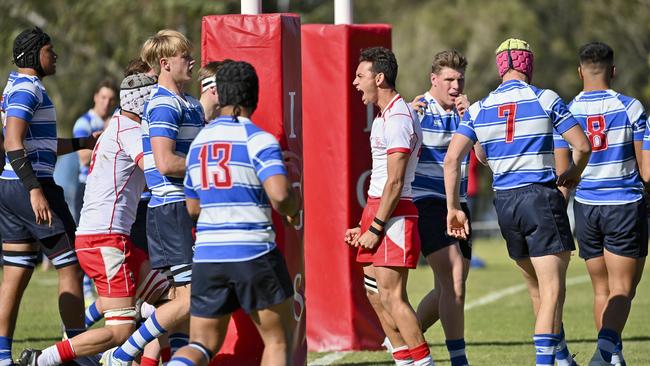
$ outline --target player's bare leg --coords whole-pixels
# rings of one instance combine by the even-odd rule
[[[425,295],[420,302],[416,310],[416,315],[423,333],[425,332],[439,320],[439,312],[438,305],[439,307],[440,285],[436,276],[434,279],[434,288]]]
[[[570,252],[567,251],[556,254],[530,258],[537,275],[540,299],[539,309],[536,320],[535,329],[535,334],[559,334],[561,329],[561,323],[565,294],[565,288],[566,272],[568,267],[570,256]]]
[[[408,301],[408,297],[406,293],[406,285],[408,277],[408,269],[400,267],[375,267],[375,272],[382,306],[392,318],[400,334],[409,348],[413,348],[425,342],[413,309]]]
[[[83,272],[78,264],[74,264],[56,270],[59,278],[59,309],[61,318],[66,329],[85,329],[84,316],[84,304],[83,287],[82,283],[83,279]]]
[[[380,324],[386,336],[390,342],[392,348],[399,348],[407,345],[406,343],[400,334],[398,329],[393,319],[383,306],[379,293],[366,289],[366,294],[372,307],[380,320]],[[363,266],[364,275],[376,279],[375,267],[371,265]]]
[[[609,296],[602,312],[602,328],[613,329],[620,335],[623,330],[629,314],[631,306],[631,302],[635,294],[639,267],[638,263],[639,259],[620,256],[610,252],[605,249],[604,254],[605,263],[607,268],[609,288]]]
[[[535,317],[537,318],[538,313],[540,305],[540,299],[539,286],[536,273],[531,261],[529,257],[515,261],[520,269],[525,281],[528,290],[532,305]]]
[[[597,331],[599,331],[602,327],[602,315],[610,294],[607,268],[604,256],[586,259],[585,263],[591,280],[592,288],[594,293],[593,312],[594,323]]]
[[[159,323],[163,328],[168,329],[179,326],[181,323],[189,321],[190,297],[191,289],[191,285],[178,286],[170,290],[170,300],[155,310],[156,317]]]
[[[190,321],[190,345],[184,347],[174,354],[172,359],[167,366],[182,366],[186,365],[188,361],[196,366],[204,366],[208,364],[214,354],[217,353],[223,344],[231,316],[231,314],[216,318],[207,318],[191,316]],[[184,358],[186,362],[180,362],[175,359]]]
[[[458,243],[445,247],[427,256],[427,260],[434,272],[440,290],[439,301],[436,307],[444,330],[446,339],[457,339],[464,338],[464,313],[465,291],[465,283],[469,269],[469,261],[462,256]]]
[[[254,311],[251,314],[251,318],[257,327],[265,346],[262,357],[261,366],[286,365],[292,365],[293,361],[291,352],[291,348],[293,337],[293,321],[292,317],[293,311],[293,298],[289,298],[279,304],[273,305],[268,308]]]
[[[3,270],[2,282],[0,286],[0,336],[7,337],[11,337],[14,333],[20,302],[33,272],[33,268],[26,268],[10,265],[6,261]],[[4,243],[2,246],[3,252],[24,252],[37,251],[34,245],[29,243],[13,244]]]

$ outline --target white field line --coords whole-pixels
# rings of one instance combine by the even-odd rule
[[[525,291],[527,288],[525,284],[518,285],[515,285],[496,291],[489,293],[486,295],[466,304],[464,310],[468,311],[474,308],[480,307],[497,301],[505,297],[516,293]],[[346,356],[348,354],[352,351],[345,351],[343,352],[335,352],[329,353],[309,363],[308,366],[323,366],[330,365]],[[566,287],[585,283],[590,281],[589,276],[585,275],[572,277],[566,280]]]

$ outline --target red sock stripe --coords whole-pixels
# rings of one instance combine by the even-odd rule
[[[159,361],[156,357],[156,359],[144,356],[142,356],[141,359],[140,366],[158,366],[159,362]]]
[[[411,354],[407,347],[404,349],[403,349],[395,351],[392,353],[394,360],[410,360],[411,358]]]
[[[169,361],[171,358],[171,348],[169,347],[165,347],[160,350],[160,357],[162,362],[165,363],[169,362]]]
[[[56,343],[56,347],[58,352],[61,359],[61,362],[64,363],[74,360],[76,356],[69,339],[64,341]]]
[[[425,342],[414,348],[410,349],[409,349],[411,357],[412,357],[414,361],[418,361],[430,355],[430,351],[427,343]]]

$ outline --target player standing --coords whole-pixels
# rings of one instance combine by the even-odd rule
[[[370,138],[373,163],[367,204],[358,227],[346,230],[345,241],[358,249],[357,261],[363,264],[368,297],[379,318],[383,328],[393,347],[393,357],[399,364],[434,365],[428,346],[422,334],[415,314],[405,294],[409,268],[416,268],[419,255],[420,241],[417,230],[417,209],[412,201],[411,182],[413,181],[422,139],[422,132],[416,114],[395,90],[398,66],[394,54],[389,50],[379,46],[362,50],[353,84],[362,94],[362,103],[377,105],[381,111],[373,122]]]
[[[62,189],[53,182],[53,171],[58,154],[65,154],[84,148],[92,148],[95,143],[95,138],[77,139],[58,139],[56,133],[56,115],[55,108],[42,83],[44,77],[55,74],[57,57],[49,36],[37,27],[21,32],[14,41],[13,50],[14,62],[18,67],[18,71],[3,92],[3,121],[7,162],[0,178],[0,230],[3,242],[3,275],[0,290],[0,366],[11,365],[11,347],[20,301],[34,269],[39,246],[54,264],[59,276],[59,298],[60,314],[69,338],[84,331],[82,290],[81,285],[82,273],[73,248],[75,224],[64,198]]]
[[[193,245],[192,230],[194,222],[186,210],[183,183],[185,172],[185,158],[191,142],[205,124],[202,108],[197,100],[183,91],[192,78],[192,72],[195,62],[191,55],[192,45],[184,35],[174,30],[162,30],[146,41],[142,48],[141,57],[158,75],[158,84],[146,104],[142,124],[145,177],[152,194],[147,213],[147,233],[150,259],[152,268],[166,271],[174,287],[172,300],[158,308],[122,346],[104,353],[102,361],[105,365],[118,365],[129,364],[141,352],[145,345],[171,328],[187,322],[189,318]]]
[[[137,74],[125,78],[121,85],[120,96],[120,114],[114,116],[99,139],[91,157],[83,208],[80,222],[76,235],[75,248],[81,266],[95,282],[105,320],[105,327],[91,330],[60,342],[41,351],[29,349],[22,352],[19,362],[22,366],[53,366],[72,361],[78,357],[93,355],[120,344],[130,336],[135,327],[136,317],[135,299],[137,282],[145,282],[138,295],[145,301],[155,303],[168,287],[164,276],[154,274],[146,279],[139,273],[140,268],[147,259],[143,251],[133,246],[129,233],[135,219],[137,204],[145,184],[143,169],[140,121],[145,101],[156,83],[155,79],[144,74]]]
[[[598,335],[598,348],[589,365],[623,365],[621,335],[631,307],[631,302],[640,279],[648,250],[647,212],[643,184],[636,163],[641,161],[641,147],[647,119],[644,109],[639,101],[611,90],[610,84],[615,75],[614,52],[607,44],[594,42],[582,46],[579,51],[580,66],[577,71],[583,83],[583,91],[575,97],[568,107],[589,138],[592,146],[592,153],[587,166],[576,189],[574,207],[576,236],[580,250],[580,257],[584,259],[591,278],[594,291],[593,315]],[[555,147],[565,150],[557,157],[563,157],[565,166],[569,164],[569,146],[560,136],[556,136]]]
[[[215,75],[222,115],[200,132],[192,144],[187,159],[187,175],[185,181],[187,207],[192,217],[198,218],[196,247],[194,258],[190,334],[191,344],[175,353],[168,366],[206,365],[220,348],[224,340],[231,313],[240,308],[249,314],[256,325],[265,344],[261,365],[292,365],[292,358],[293,288],[285,261],[276,246],[271,214],[273,208],[291,223],[299,219],[300,198],[292,188],[283,162],[279,144],[273,136],[259,128],[249,119],[257,107],[259,86],[255,69],[246,62],[231,61],[223,65]]]
[[[466,239],[469,232],[468,220],[459,203],[460,164],[475,142],[480,142],[485,151],[489,165],[493,172],[493,187],[496,192],[495,206],[502,235],[506,241],[509,255],[521,269],[527,284],[536,316],[534,341],[537,365],[553,365],[557,355],[558,363],[573,364],[563,343],[562,314],[565,292],[565,279],[571,251],[575,249],[565,208],[565,201],[557,186],[572,186],[577,183],[590,155],[590,145],[582,130],[558,95],[550,90],[539,89],[529,84],[532,78],[533,55],[527,42],[509,38],[496,49],[496,63],[503,83],[484,99],[471,105],[450,144],[444,163],[444,174],[448,213],[447,218],[448,233],[460,239]],[[565,173],[556,178],[553,157],[553,129],[574,146],[573,162]]]

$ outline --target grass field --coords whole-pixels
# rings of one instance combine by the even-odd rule
[[[476,240],[475,253],[487,262],[487,268],[472,271],[468,282],[467,305],[471,307],[466,313],[466,332],[467,350],[472,365],[534,365],[534,352],[531,342],[533,327],[533,318],[529,299],[518,270],[508,258],[502,240]],[[23,301],[14,342],[14,356],[26,347],[43,348],[60,338],[60,323],[56,302],[57,281],[55,273],[36,271]],[[576,359],[582,365],[586,365],[595,348],[596,336],[591,313],[592,292],[583,261],[574,255],[568,275],[567,301],[565,307],[565,327],[571,353],[577,353]],[[624,352],[628,365],[650,365],[650,282],[646,278],[641,282],[624,335]],[[385,352],[353,352],[342,355],[336,354],[331,364],[342,365],[391,365],[390,356]],[[430,269],[423,267],[411,272],[409,283],[410,300],[415,306],[432,285],[433,281]],[[438,323],[424,335],[430,344],[434,359],[438,365],[449,365],[448,357],[441,328]],[[325,353],[310,353],[309,358],[310,364],[321,364]]]

